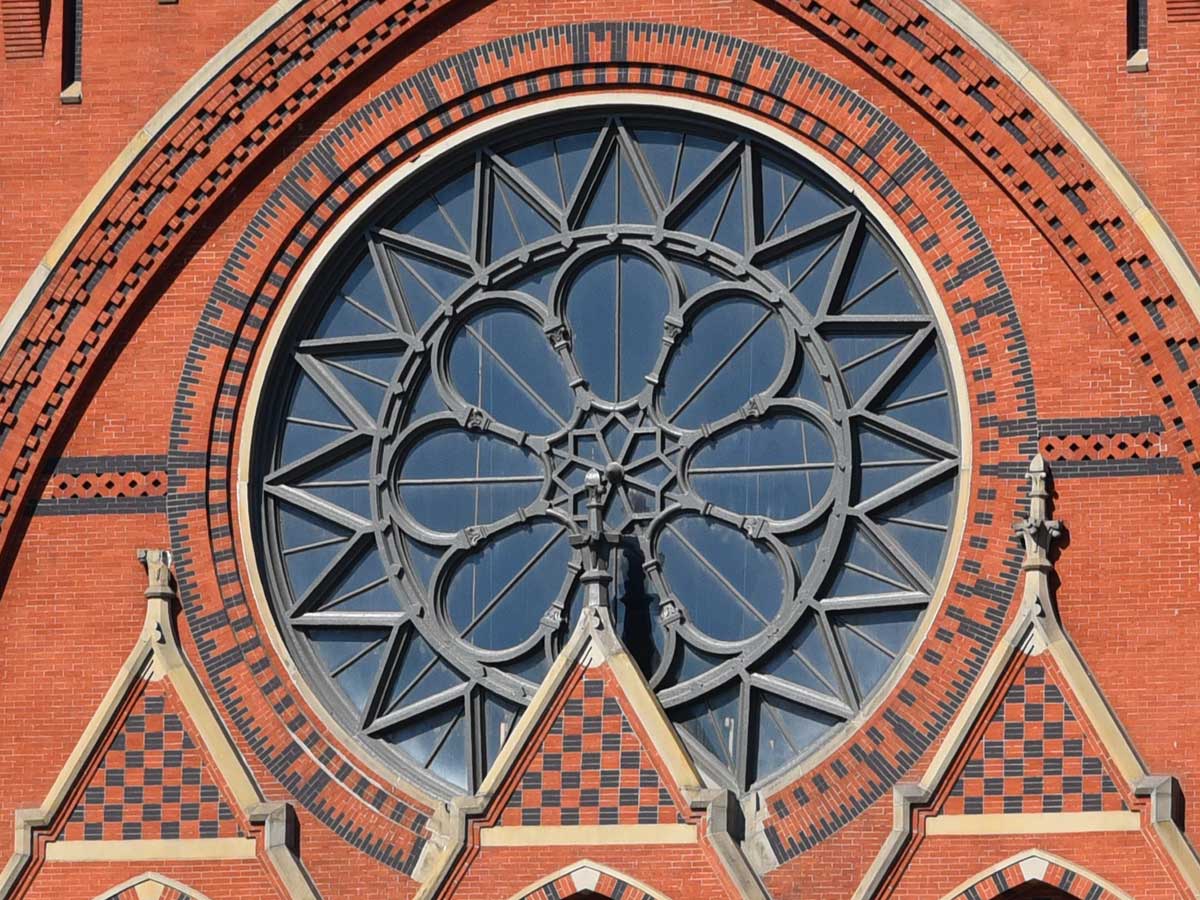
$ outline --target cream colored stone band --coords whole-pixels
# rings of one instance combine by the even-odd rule
[[[1104,812],[1034,813],[1018,814],[942,815],[925,820],[925,835],[960,835],[1047,834],[1090,832],[1139,831],[1141,826],[1141,815],[1133,810]]]
[[[634,825],[549,826],[497,826],[480,832],[480,846],[499,847],[578,845],[690,844],[698,842],[698,828],[693,824],[638,824]]]
[[[46,860],[50,862],[88,862],[144,860],[210,860],[255,859],[257,843],[253,838],[204,838],[194,839],[58,841],[46,844]]]

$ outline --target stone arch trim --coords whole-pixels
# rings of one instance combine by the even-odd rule
[[[1027,883],[1038,882],[1048,884],[1079,900],[1133,900],[1130,896],[1093,873],[1061,858],[1038,850],[1030,850],[1004,860],[972,878],[945,896],[942,900],[981,900],[986,897],[1000,897],[1004,892]]]
[[[671,900],[647,886],[609,867],[588,860],[584,860],[543,878],[517,892],[510,900],[556,900],[563,897],[569,897],[577,891],[589,890],[606,897],[618,897],[622,900]]]
[[[148,883],[158,887],[161,891],[158,900],[210,900],[206,895],[180,882],[153,871],[147,871],[106,890],[93,900],[138,900],[139,896],[137,889],[140,885]]]
[[[820,71],[766,48],[700,29],[612,21],[580,29],[553,26],[473,49],[395,86],[346,118],[290,172],[257,214],[227,262],[198,326],[185,364],[188,380],[177,396],[171,463],[172,484],[188,486],[171,494],[168,509],[186,615],[194,632],[204,634],[199,654],[229,713],[271,771],[332,828],[350,818],[363,846],[380,846],[384,863],[411,873],[426,839],[428,801],[398,793],[345,751],[282,673],[256,622],[251,577],[236,554],[230,486],[237,482],[231,426],[244,408],[248,366],[272,316],[326,228],[372,186],[437,139],[495,110],[595,86],[646,90],[770,118],[872,195],[935,277],[962,353],[978,364],[972,411],[975,467],[966,539],[979,549],[995,543],[991,563],[957,571],[949,594],[977,598],[970,613],[946,600],[925,640],[938,630],[936,662],[911,667],[847,741],[802,776],[769,786],[765,842],[777,862],[791,858],[841,828],[886,793],[939,735],[962,699],[950,672],[978,672],[1010,611],[1018,566],[1003,522],[1017,501],[1018,484],[1004,473],[1023,470],[1036,407],[1024,338],[1004,277],[978,224],[944,173],[882,112]],[[447,102],[437,119],[421,117],[426,105],[415,85],[456,85],[469,77],[475,91]],[[929,683],[940,708],[921,722],[898,697],[921,696]],[[395,125],[380,139],[375,123],[388,116]],[[561,61],[555,73],[545,72],[543,53]],[[279,709],[303,709],[285,721]]]

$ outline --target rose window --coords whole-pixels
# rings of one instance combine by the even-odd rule
[[[273,612],[303,676],[344,728],[411,779],[444,796],[476,787],[562,645],[581,609],[592,474],[613,580],[609,598],[619,633],[701,766],[712,778],[745,790],[797,764],[859,715],[904,651],[935,590],[947,548],[959,469],[959,428],[943,345],[930,310],[897,252],[861,206],[807,163],[778,145],[709,120],[608,112],[522,124],[427,166],[379,204],[333,252],[287,324],[264,396],[253,454],[260,549]]]

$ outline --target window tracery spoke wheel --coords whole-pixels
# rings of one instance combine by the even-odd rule
[[[944,348],[928,305],[895,250],[860,206],[809,164],[770,142],[696,115],[646,118],[614,111],[524,125],[459,152],[433,177],[414,177],[345,239],[309,290],[272,365],[272,394],[257,425],[254,466],[270,600],[302,671],[347,728],[429,790],[443,795],[476,789],[579,613],[581,560],[570,539],[584,528],[586,472],[607,473],[603,526],[622,535],[611,560],[616,627],[690,747],[711,777],[746,790],[808,755],[859,713],[905,648],[935,588],[946,551],[959,469],[959,429]]]

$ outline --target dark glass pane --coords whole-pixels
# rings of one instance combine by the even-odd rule
[[[332,458],[327,464],[305,475],[295,486],[313,496],[364,518],[371,518],[370,465],[370,449],[368,445],[345,456]]]
[[[834,271],[839,237],[835,236],[815,239],[811,242],[802,244],[774,257],[766,266],[767,271],[783,284],[810,314],[817,313],[829,280]]]
[[[526,451],[490,434],[469,433],[457,427],[428,432],[405,452],[397,483],[399,497],[414,518],[434,531],[455,532],[473,524],[482,524],[498,520],[531,502],[539,492],[543,479],[539,461]]]
[[[944,478],[913,494],[904,496],[875,515],[884,529],[930,577],[935,575],[941,558],[953,513],[954,483],[951,478]]]
[[[877,411],[947,442],[954,441],[954,423],[944,368],[931,344],[914,359],[910,360],[899,377],[872,406]]]
[[[737,741],[741,731],[739,724],[739,697],[737,684],[733,684],[677,709],[672,710],[672,719],[720,762],[730,768],[735,766]]]
[[[340,353],[320,357],[321,363],[332,379],[340,383],[359,404],[367,415],[373,419],[383,402],[399,361],[399,353]]]
[[[350,421],[307,374],[300,374],[297,379],[290,401],[280,448],[280,464],[286,465],[312,453],[324,446],[346,436],[353,428]]]
[[[808,689],[841,700],[841,692],[833,658],[814,614],[809,613],[776,650],[766,657],[759,669],[762,673],[774,676]]]
[[[521,712],[521,708],[491,692],[483,691],[482,712],[484,740],[484,771],[489,770],[512,731],[514,725]]]
[[[678,228],[741,253],[745,252],[745,219],[742,193],[743,189],[740,169],[734,168],[705,192],[678,223]]]
[[[566,202],[563,196],[563,187],[560,177],[556,157],[554,139],[549,139],[512,150],[505,155],[508,161],[533,183],[538,190],[550,201],[561,209],[565,208]]]
[[[465,275],[460,271],[419,257],[396,248],[389,248],[388,252],[401,296],[415,329],[419,329],[436,310],[459,290],[465,282]]]
[[[865,333],[855,332],[832,332],[827,335],[827,342],[834,354],[851,397],[856,400],[870,388],[894,360],[903,353],[912,337],[912,332],[898,329],[893,331]]]
[[[414,626],[406,629],[401,646],[399,659],[383,704],[383,715],[392,712],[404,706],[411,706],[458,687],[465,683],[466,679],[446,663],[434,650]]]
[[[832,446],[825,431],[808,418],[781,414],[735,426],[719,434],[696,452],[689,467],[691,483],[704,499],[726,509],[747,515],[758,515],[781,520],[799,517],[814,507],[823,497],[831,483],[834,466]]]
[[[446,607],[450,621],[464,639],[484,649],[497,650],[517,645],[535,632],[540,618],[558,595],[565,580],[570,550],[565,529],[556,522],[530,522],[491,539],[466,557],[452,575],[446,590]]]
[[[894,255],[885,249],[874,235],[868,235],[860,249],[840,304],[840,312],[856,315],[913,315],[919,312],[917,303],[910,290],[906,279],[900,272]]]
[[[906,593],[915,590],[911,580],[887,556],[861,525],[851,522],[847,526],[840,557],[835,563],[833,580],[827,593],[831,597],[867,596],[879,594]]]
[[[421,768],[427,768],[461,789],[465,789],[468,781],[464,757],[461,725],[464,715],[462,702],[458,702],[425,715],[407,721],[383,733],[382,738],[397,747],[408,756]],[[459,747],[457,752],[453,746],[456,736]]]
[[[867,610],[843,614],[838,617],[836,626],[839,639],[845,649],[852,673],[863,697],[871,692],[887,672],[904,647],[921,610],[909,608]]]
[[[773,619],[783,602],[784,576],[778,558],[761,543],[749,540],[741,531],[721,522],[695,515],[683,515],[668,523],[659,538],[657,551],[668,586],[687,610],[690,622],[710,637],[725,641],[739,641],[754,635]]]
[[[782,324],[777,316],[761,304],[747,297],[733,297],[719,300],[704,308],[691,323],[667,363],[661,403],[667,418],[679,427],[692,428],[714,421],[736,410],[753,395],[766,389],[778,375],[784,362],[785,346]]]
[[[378,671],[384,657],[389,633],[382,629],[372,629],[333,627],[311,628],[308,633],[314,648],[330,676],[358,711],[365,706]]]
[[[763,154],[761,158],[762,207],[761,218],[765,241],[783,237],[840,210],[843,206],[818,186],[814,184],[798,169],[769,154]]]
[[[581,372],[594,392],[604,400],[617,400],[632,396],[646,386],[645,377],[653,366],[661,346],[662,324],[668,309],[668,287],[661,271],[641,255],[617,252],[591,261],[578,274],[569,287],[566,314],[573,336],[573,351]]]
[[[500,422],[534,434],[546,434],[564,428],[570,415],[574,401],[562,366],[535,320],[530,315],[510,307],[494,307],[472,317],[454,337],[450,355],[450,373],[455,387],[467,402],[485,409]]]
[[[498,175],[494,180],[491,227],[491,259],[499,259],[521,248],[525,245],[548,237],[558,229],[530,202]]]
[[[314,330],[310,337],[328,338],[391,333],[397,330],[398,324],[371,258],[367,255],[361,259],[356,268],[346,280],[320,322]]]
[[[862,427],[856,434],[860,461],[859,465],[860,497],[865,500],[894,486],[927,468],[935,459],[899,438],[870,427]]]
[[[372,613],[377,612],[400,611],[399,601],[391,587],[377,548],[372,541],[351,565],[345,575],[336,583],[330,586],[312,611],[319,612],[335,611],[342,614],[356,612]]]
[[[279,533],[284,564],[294,595],[299,596],[304,594],[320,574],[343,550],[350,533],[323,518],[291,504],[279,504],[278,509]]]
[[[760,692],[757,699],[758,729],[754,778],[762,778],[797,762],[840,721],[823,712],[766,692]]]

